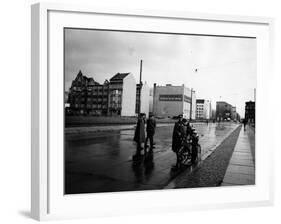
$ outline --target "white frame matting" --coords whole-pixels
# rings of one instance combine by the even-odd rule
[[[31,188],[31,213],[33,218],[40,220],[102,216],[175,211],[184,211],[190,209],[201,209],[269,205],[273,203],[273,143],[269,132],[265,133],[273,119],[268,112],[267,107],[271,92],[272,80],[273,19],[268,18],[177,12],[134,10],[112,9],[102,9],[89,6],[83,6],[40,3],[32,5],[32,118],[32,164],[31,175],[32,179]],[[63,31],[64,27],[160,32],[231,36],[242,36],[255,37],[257,41],[257,90],[256,97],[257,101],[256,110],[256,185],[252,186],[205,188],[112,193],[105,193],[74,195],[63,195],[63,130],[64,126],[63,117]]]

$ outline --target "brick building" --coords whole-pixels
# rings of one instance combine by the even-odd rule
[[[130,73],[118,73],[113,76],[110,80],[106,80],[103,84],[96,82],[93,78],[89,78],[83,75],[80,70],[76,77],[73,81],[69,91],[67,103],[69,104],[68,113],[75,115],[83,115],[124,116],[136,116],[136,105],[138,105],[139,99],[137,100],[138,95],[137,92],[138,86],[136,83],[134,76]],[[142,86],[141,99],[142,97],[141,106],[141,112],[148,112],[149,108],[149,88],[146,83]]]

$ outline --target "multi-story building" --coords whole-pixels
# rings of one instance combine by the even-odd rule
[[[245,118],[248,122],[252,123],[255,123],[255,102],[251,101],[249,101],[245,103]]]
[[[181,86],[173,86],[169,84],[165,86],[157,86],[154,83],[153,96],[153,112],[156,116],[163,117],[173,117],[182,114],[187,118],[195,119],[196,98],[195,91],[188,88],[183,85]]]
[[[69,91],[68,102],[70,106],[69,111],[73,114],[107,115],[114,116],[112,115],[128,116],[135,116],[136,98],[136,82],[133,75],[130,73],[118,73],[112,77],[109,81],[105,80],[104,84],[100,84],[93,79],[94,78],[89,78],[83,75],[81,71],[79,71],[78,75],[73,81]]]
[[[83,75],[80,70],[76,77],[72,82],[72,84],[69,90],[68,99],[69,107],[69,111],[73,114],[82,114],[101,113],[106,113],[108,101],[107,96],[107,88],[103,88],[106,86],[101,85],[92,78],[89,78]],[[103,104],[105,106],[103,109]]]
[[[232,112],[231,116],[232,120],[236,121],[238,118],[238,116],[236,115],[238,115],[236,111],[236,107],[233,106],[232,108]]]
[[[216,102],[216,120],[221,121],[226,120],[230,120],[234,118],[232,116],[233,112],[233,106],[230,104],[224,101],[220,101]]]
[[[196,119],[199,120],[207,120],[211,119],[212,114],[211,107],[211,102],[209,100],[201,99],[197,99],[196,102]]]

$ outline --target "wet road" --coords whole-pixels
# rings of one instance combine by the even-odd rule
[[[175,155],[171,150],[171,140],[173,125],[167,123],[167,126],[158,127],[155,136],[156,147],[153,154],[145,158],[143,157],[137,161],[133,161],[132,157],[135,153],[136,147],[133,141],[132,142],[134,130],[108,131],[97,132],[90,135],[84,136],[80,134],[74,138],[66,135],[65,150],[65,167],[66,171],[65,180],[65,190],[66,194],[81,193],[108,192],[121,191],[161,189],[168,185],[171,180],[180,173],[170,169],[175,163]],[[193,124],[199,134],[203,160],[231,133],[238,125],[232,123],[218,124],[209,123],[209,125],[202,123]],[[191,167],[190,172],[193,172]]]

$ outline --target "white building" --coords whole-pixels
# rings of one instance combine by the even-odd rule
[[[154,83],[153,98],[153,112],[155,116],[164,117],[173,117],[182,114],[187,118],[195,119],[196,98],[195,91],[188,88],[183,85],[181,86],[173,86],[169,84],[165,86],[157,86]]]
[[[140,113],[145,113],[147,117],[149,113],[149,107],[150,93],[150,89],[147,83],[145,82],[146,83],[142,84],[141,95],[141,108]],[[137,84],[136,87],[136,114],[138,114],[139,110],[139,84]]]
[[[110,101],[109,106],[110,104],[110,109],[116,107],[118,108],[120,112],[119,112],[121,116],[135,116],[136,100],[136,82],[134,76],[130,73],[118,73],[110,79]]]
[[[211,106],[211,102],[209,100],[201,99],[197,99],[196,102],[196,119],[201,120],[203,120],[210,119],[212,115]]]

